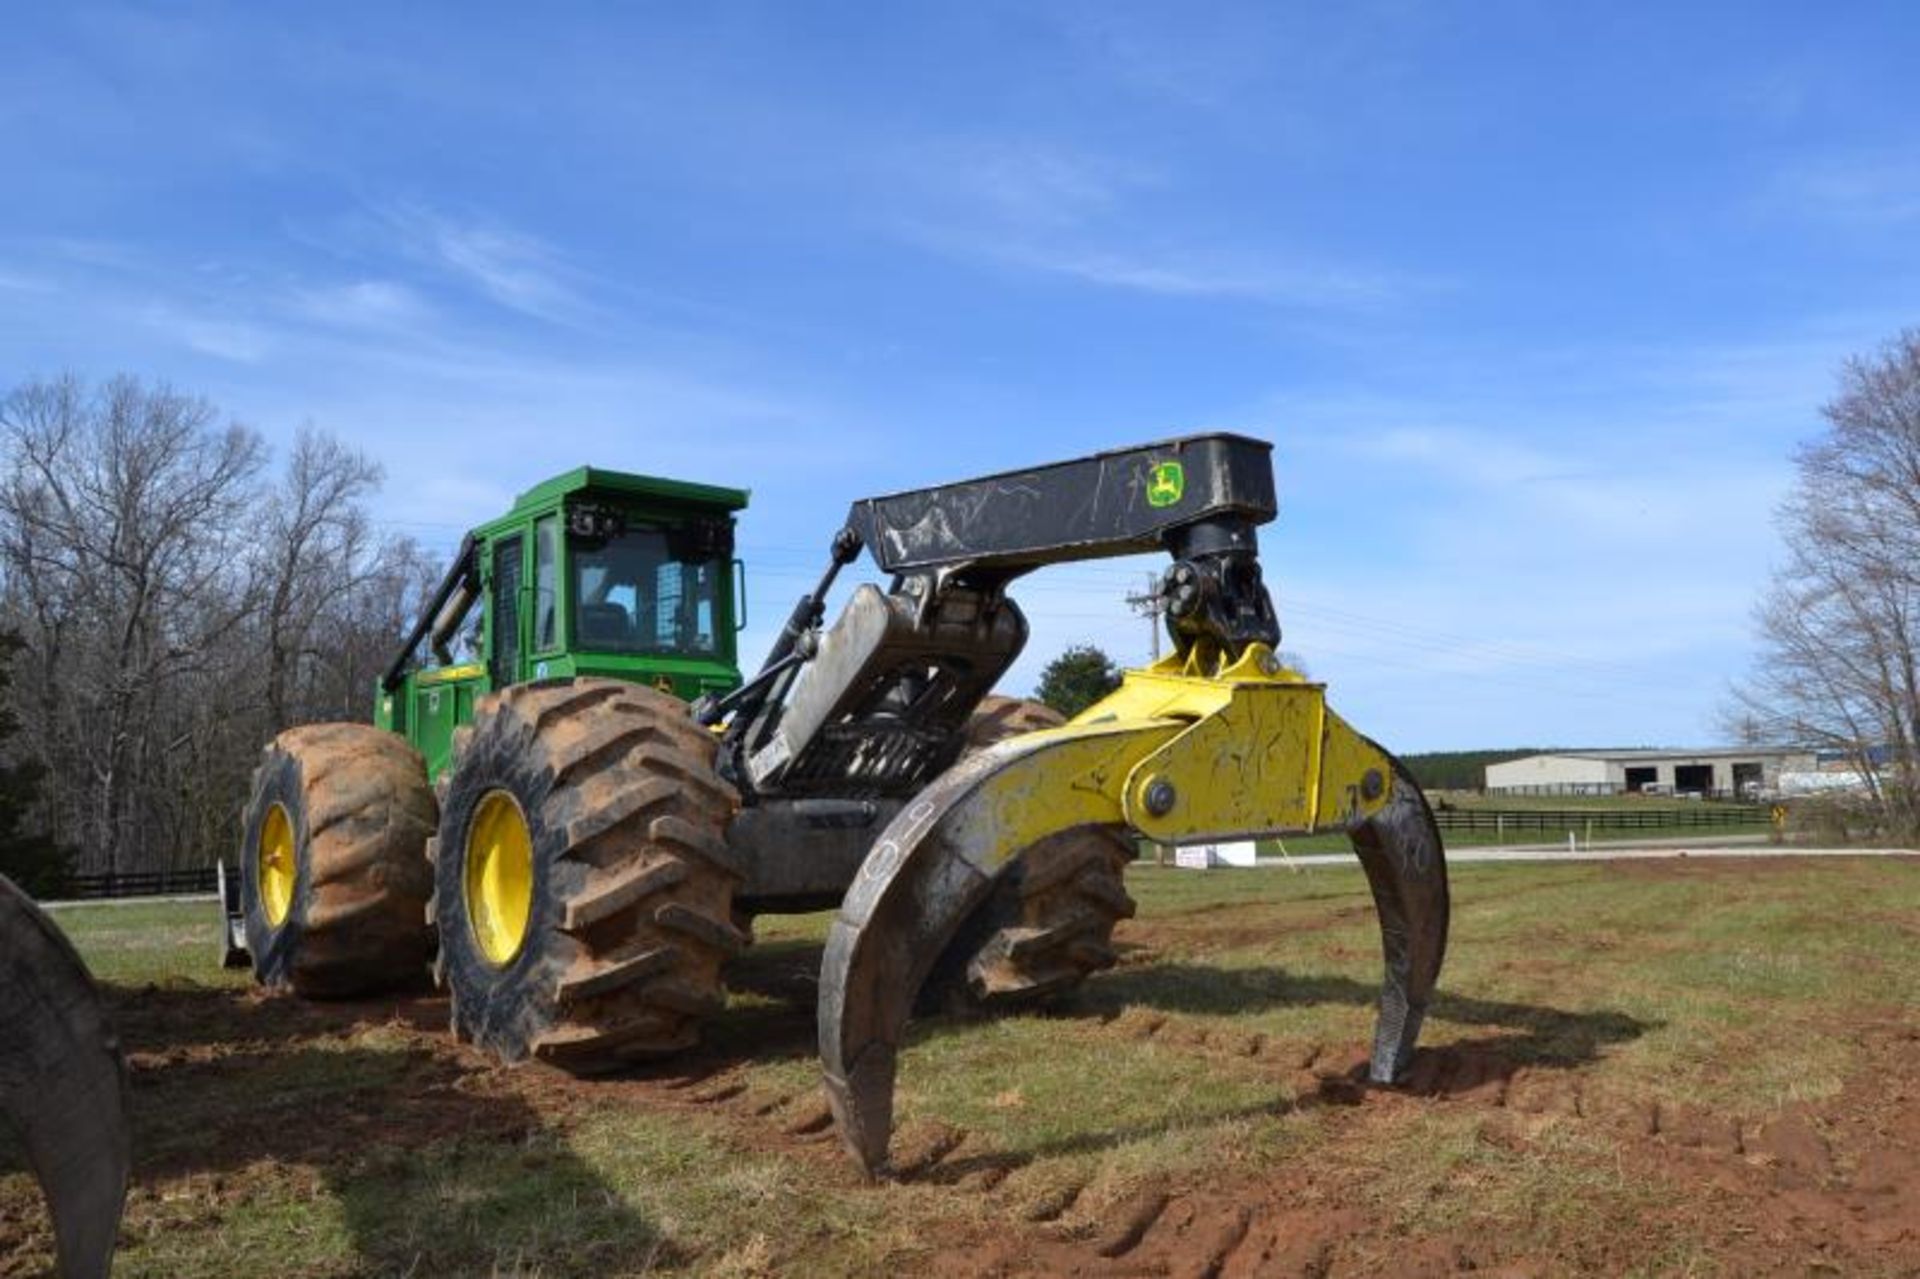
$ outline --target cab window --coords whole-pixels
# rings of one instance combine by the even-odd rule
[[[576,645],[583,650],[637,654],[713,656],[718,652],[716,629],[718,591],[728,579],[726,561],[719,558],[677,559],[670,553],[667,536],[658,530],[630,528],[617,536],[596,542],[577,543],[573,550],[573,617]]]
[[[536,651],[547,651],[559,647],[557,597],[558,521],[556,516],[547,516],[535,522],[535,613],[534,646]]]

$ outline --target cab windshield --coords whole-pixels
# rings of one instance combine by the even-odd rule
[[[657,530],[629,529],[614,537],[591,543],[574,543],[571,559],[574,636],[577,648],[599,652],[697,656],[716,656],[717,600],[727,562],[716,558],[681,560],[672,557],[666,535]]]

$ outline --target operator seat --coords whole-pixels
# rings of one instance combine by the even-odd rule
[[[603,647],[620,648],[629,647],[632,633],[631,621],[627,610],[618,603],[582,604],[580,611],[580,631],[579,642],[582,647],[593,648]]]

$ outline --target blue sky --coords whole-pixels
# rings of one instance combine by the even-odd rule
[[[1400,750],[1523,744],[1692,744],[1714,740],[1727,684],[1750,660],[1749,610],[1779,549],[1770,518],[1841,360],[1920,320],[1920,11],[1909,5],[1395,4],[1332,5],[88,5],[20,7],[0,54],[0,385],[54,372],[134,372],[207,395],[278,442],[311,420],[384,463],[383,523],[441,546],[543,475],[583,462],[752,487],[744,526],[758,655],[853,497],[1200,429],[1235,429],[1273,440],[1283,510],[1262,546],[1287,638],[1351,720]],[[1145,657],[1147,626],[1121,603],[1149,565],[1133,561],[1058,568],[1017,591],[1035,627],[1016,685],[1065,644],[1091,640],[1128,662]]]

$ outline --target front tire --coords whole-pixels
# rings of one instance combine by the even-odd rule
[[[454,1033],[509,1062],[533,1056],[580,1073],[603,1071],[692,1047],[701,1021],[725,1006],[721,969],[749,940],[730,920],[738,876],[721,837],[739,801],[714,770],[716,740],[690,720],[684,704],[662,692],[618,681],[574,678],[515,686],[483,699],[451,769],[442,777],[441,824],[432,846],[436,877],[433,912],[441,947],[437,974],[450,993]]]
[[[433,948],[425,910],[433,882],[424,851],[438,815],[420,755],[397,735],[364,724],[334,723],[298,727],[281,733],[265,750],[244,815],[240,861],[246,938],[256,980],[265,986],[290,988],[304,997],[332,998],[368,994],[421,980]]]

